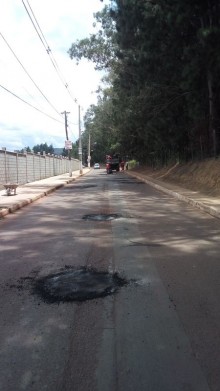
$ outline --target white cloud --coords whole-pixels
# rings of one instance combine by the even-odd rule
[[[10,150],[19,149],[28,145],[31,147],[37,143],[47,142],[55,147],[63,147],[65,138],[64,120],[46,101],[25,73],[5,42],[0,35],[0,84],[20,97],[61,122],[56,122],[40,113],[19,100],[0,87],[0,104],[1,108],[0,125],[0,147],[5,146]],[[83,0],[77,1],[69,0],[28,0],[31,6],[49,45],[55,59],[72,95],[76,98],[79,104],[86,110],[90,104],[97,102],[94,92],[97,88],[101,75],[94,69],[94,65],[84,60],[77,66],[74,61],[69,58],[67,51],[75,40],[83,38],[94,32],[92,25],[94,21],[93,14],[103,8],[103,3],[98,0]],[[78,136],[78,105],[73,102],[67,90],[61,82],[26,12],[21,0],[8,0],[1,3],[0,31],[34,81],[59,113],[65,110],[70,112],[69,117],[70,124],[69,131],[69,136],[74,142]]]

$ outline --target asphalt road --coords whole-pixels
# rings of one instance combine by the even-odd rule
[[[122,173],[107,175],[104,170],[94,170],[85,176],[46,197],[0,221],[0,391],[40,390],[63,391],[214,391],[220,390],[220,313],[219,309],[220,289],[219,235],[220,221],[158,191],[145,184]],[[129,282],[115,293],[104,297],[82,302],[46,302],[32,291],[35,282],[44,277],[65,270],[81,266],[96,269],[100,271],[116,272]],[[92,221],[82,218],[89,214],[119,215],[117,219],[110,221]]]

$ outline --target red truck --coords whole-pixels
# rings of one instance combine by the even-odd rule
[[[111,174],[114,171],[118,172],[120,168],[120,159],[118,155],[114,155],[112,156],[110,155],[106,155],[106,170],[107,174]]]

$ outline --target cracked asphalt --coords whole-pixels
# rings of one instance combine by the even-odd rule
[[[64,184],[59,189],[8,215],[0,221],[0,384],[0,390],[96,391],[148,390],[153,391],[216,391],[220,389],[220,349],[219,308],[220,290],[219,279],[220,221],[208,214],[161,191],[138,179],[132,178],[125,173],[107,175],[103,169],[90,171],[86,175]],[[66,269],[82,267],[92,268],[101,272],[116,273],[131,283],[120,288],[115,294],[81,302],[48,303],[33,293],[30,281],[37,281]],[[117,219],[103,221],[87,220],[82,217],[93,214],[121,216]]]

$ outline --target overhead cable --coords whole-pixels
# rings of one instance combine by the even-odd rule
[[[54,120],[55,121],[60,123],[63,124],[63,122],[59,120],[56,119],[50,115],[46,113],[40,109],[39,109],[33,105],[17,95],[5,87],[0,84],[0,87],[9,93],[23,102],[36,110],[46,116]]]
[[[77,99],[73,97],[70,91],[69,92],[68,84],[62,74],[54,57],[52,51],[49,46],[40,26],[34,13],[30,5],[28,0],[26,0],[27,5],[28,3],[28,8],[27,6],[24,1],[25,0],[21,0],[27,13],[36,32],[46,51],[49,56],[52,63],[62,83],[75,103],[77,103]],[[28,9],[29,6],[29,11]]]
[[[61,115],[60,113],[53,105],[48,99],[38,86],[30,75],[28,71],[26,70],[24,66],[19,59],[7,41],[1,32],[0,33],[0,34],[2,38],[5,42],[8,47],[13,54],[16,59],[19,63],[23,69],[24,71],[28,76],[38,90],[49,104],[59,115]]]

